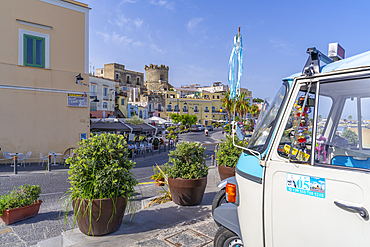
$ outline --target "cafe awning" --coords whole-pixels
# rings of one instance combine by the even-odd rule
[[[130,127],[131,127],[133,132],[142,132],[143,131],[141,127],[139,125],[135,125],[128,123],[126,123],[124,124]]]
[[[129,132],[131,131],[130,128],[129,128],[120,122],[92,122],[90,126],[90,130],[110,131],[114,131]]]
[[[153,126],[146,124],[143,123],[143,124],[134,125],[143,129],[141,130],[144,132],[151,132],[156,130],[157,129]]]

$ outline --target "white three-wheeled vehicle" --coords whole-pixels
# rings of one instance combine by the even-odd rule
[[[365,53],[335,62],[314,48],[310,48],[306,51],[310,56],[302,72],[285,79],[276,96],[261,113],[253,135],[250,140],[248,148],[243,150],[236,167],[236,176],[227,180],[226,197],[229,203],[223,204],[214,210],[214,219],[221,225],[214,239],[214,246],[287,247],[317,247],[321,246],[370,247],[370,223],[369,219],[370,201],[370,52]],[[327,65],[320,64],[323,60]]]

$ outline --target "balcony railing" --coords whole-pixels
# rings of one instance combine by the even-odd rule
[[[90,95],[93,96],[97,96],[97,92],[90,92]]]
[[[183,109],[183,112],[188,112],[188,110],[187,109]]]
[[[206,113],[210,112],[208,111],[210,110],[205,110]]]
[[[167,111],[172,111],[172,109],[171,108],[167,108]]]
[[[104,95],[103,98],[103,100],[109,100],[109,96],[108,95]]]

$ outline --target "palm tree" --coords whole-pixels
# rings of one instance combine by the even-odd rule
[[[244,116],[248,113],[250,109],[250,105],[248,101],[245,100],[246,93],[241,93],[238,97],[235,102],[236,106],[236,110],[238,113],[241,119],[242,120]]]
[[[259,109],[258,106],[254,105],[252,105],[250,110],[250,114],[251,113],[253,117],[257,117],[259,113]]]
[[[228,115],[229,124],[230,122],[231,124],[231,110],[233,109],[235,100],[229,98],[230,94],[231,93],[227,92],[222,99],[222,104],[223,110],[224,108]]]

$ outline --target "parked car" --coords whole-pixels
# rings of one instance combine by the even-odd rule
[[[200,124],[196,125],[192,125],[190,129],[192,131],[204,131],[205,129],[204,125]]]
[[[200,131],[204,131],[205,130],[205,126],[201,124],[199,125],[197,125],[199,130]]]
[[[191,132],[195,131],[199,131],[198,126],[197,125],[193,125],[190,127],[190,131],[193,131]]]
[[[213,131],[213,127],[211,125],[207,125],[209,126],[206,126],[206,129],[209,131]]]

